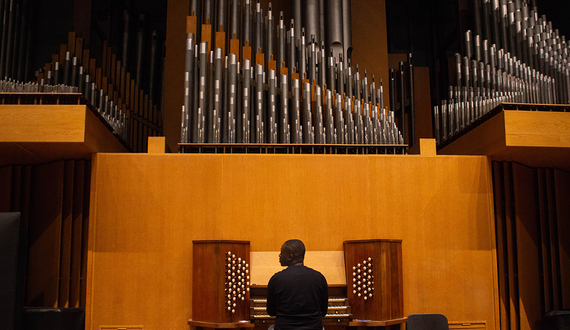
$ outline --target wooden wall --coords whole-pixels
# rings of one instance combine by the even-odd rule
[[[66,160],[46,164],[30,166],[9,166],[0,168],[0,212],[21,212],[21,225],[27,234],[27,265],[25,285],[25,306],[34,307],[85,307],[85,282],[87,247],[86,243],[88,226],[90,169],[91,165],[89,161]]]
[[[501,329],[539,329],[542,316],[551,310],[570,309],[570,234],[570,174],[559,170],[527,167],[516,163],[506,162],[494,162],[493,166],[496,226],[497,240]]]
[[[470,156],[346,156],[270,155],[96,154],[92,173],[86,328],[96,330],[104,326],[110,329],[124,327],[152,329],[187,330],[192,308],[192,284],[192,240],[246,240],[251,242],[251,251],[278,251],[285,240],[300,237],[310,251],[342,251],[344,240],[382,238],[403,240],[404,315],[433,312],[445,314],[451,322],[484,322],[487,329],[498,329],[498,309],[491,170],[486,157]]]

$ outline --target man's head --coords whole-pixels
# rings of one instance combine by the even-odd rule
[[[279,259],[281,266],[302,265],[304,260],[305,251],[305,247],[302,241],[297,239],[293,239],[287,241],[282,245],[280,254]]]

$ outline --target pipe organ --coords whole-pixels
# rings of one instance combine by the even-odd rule
[[[144,91],[131,74],[112,51],[105,40],[103,43],[101,64],[90,54],[90,50],[85,48],[83,38],[77,36],[75,32],[70,32],[68,36],[68,42],[61,45],[59,53],[52,56],[52,61],[46,64],[37,74],[36,81],[24,82],[10,78],[0,79],[0,92],[7,93],[21,93],[38,94],[37,98],[41,98],[42,93],[77,94],[80,98],[79,103],[85,104],[105,122],[107,126],[123,144],[133,151],[138,152],[146,150],[146,145],[148,136],[162,135],[162,116],[149,94]]]
[[[193,270],[192,319],[188,322],[191,326],[208,328],[268,326],[274,322],[274,318],[266,314],[267,284],[250,284],[250,276],[254,270],[250,265],[249,242],[245,241],[193,241]],[[374,326],[385,327],[406,322],[403,309],[402,256],[401,240],[374,240],[344,241],[344,262],[346,278],[346,285],[329,284],[329,306],[327,314],[323,319],[324,325],[355,326]]]
[[[184,100],[182,108],[180,139],[180,152],[192,152],[192,147],[198,144],[280,144],[403,145],[404,106],[400,106],[401,117],[397,117],[394,107],[384,107],[382,82],[351,62],[351,35],[350,0],[292,2],[292,19],[286,19],[281,11],[277,16],[269,2],[266,15],[259,1],[194,1],[190,2],[190,15],[187,19],[187,26],[184,80]],[[409,107],[413,108],[413,100]]]
[[[30,30],[30,22],[32,15],[30,0],[6,0],[0,2],[0,13],[3,19],[0,25],[0,78],[8,77],[17,80],[24,80],[28,75],[28,64],[31,45]]]
[[[434,135],[441,149],[462,134],[497,113],[496,108],[503,103],[548,104],[568,104],[570,100],[570,84],[569,47],[566,40],[544,15],[539,17],[536,5],[526,0],[473,0],[474,31],[468,30],[462,35],[463,54],[455,53],[455,83],[449,86],[448,98],[433,108],[434,122]]]

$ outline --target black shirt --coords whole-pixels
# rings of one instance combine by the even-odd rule
[[[321,273],[305,266],[291,266],[273,275],[268,284],[267,309],[268,314],[276,317],[275,330],[306,329],[322,330],[322,319],[326,314],[328,306],[328,286],[325,278]]]

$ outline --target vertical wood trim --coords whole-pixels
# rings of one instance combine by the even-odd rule
[[[547,169],[548,210],[550,233],[550,251],[552,287],[552,291],[553,309],[559,309],[562,307],[560,291],[560,281],[561,283],[559,268],[559,261],[558,230],[556,206],[556,197],[554,171],[551,169]]]
[[[544,294],[542,310],[542,314],[552,310],[553,305],[552,296],[552,284],[551,261],[550,256],[551,252],[550,245],[550,230],[548,212],[548,201],[547,178],[545,169],[537,169],[538,183],[538,197],[540,218],[541,250],[542,262],[540,266],[542,273],[542,289]]]
[[[81,275],[82,237],[83,228],[82,226],[83,219],[85,176],[85,161],[76,161],[75,165],[74,174],[73,193],[72,228],[71,262],[71,275],[70,282],[69,307],[75,308],[79,308],[80,294],[81,289],[80,282]]]
[[[512,167],[513,173],[513,180],[515,211],[515,227],[517,258],[518,293],[520,329],[525,330],[534,329],[540,321],[542,317],[542,313],[540,276],[539,272],[541,261],[540,246],[540,222],[538,206],[537,181],[536,170],[519,164],[513,163]]]
[[[26,305],[32,307],[36,306],[45,307],[57,307],[58,299],[59,270],[61,238],[63,183],[64,162],[61,161],[34,167],[32,174],[33,192],[30,203],[31,207],[29,223],[28,248],[28,275],[26,285]]]
[[[494,309],[493,321],[488,321],[497,329],[501,329],[500,308],[500,302],[499,279],[498,267],[493,267],[493,300],[495,308]],[[495,163],[488,160],[487,163],[486,191],[493,192],[488,194],[489,215],[490,213],[492,219],[496,220],[495,211],[494,195],[495,193],[495,182],[494,177],[495,173],[494,166]],[[490,240],[492,253],[492,259],[493,265],[498,265],[498,251],[497,247],[498,243],[496,237],[497,237],[496,226],[495,221],[489,221],[489,230],[491,237],[496,238]]]
[[[11,197],[12,171],[13,166],[7,166],[0,169],[0,212],[10,212]]]
[[[89,217],[92,220],[88,222],[88,236],[86,253],[85,276],[85,306],[86,312],[85,325],[85,329],[91,329],[93,321],[93,313],[92,309],[93,303],[93,288],[94,284],[93,277],[93,272],[95,263],[94,252],[96,245],[96,233],[97,205],[97,164],[99,156],[98,154],[94,154],[92,159],[91,168],[95,170],[91,172],[90,184]]]
[[[517,266],[516,233],[515,217],[512,175],[512,164],[507,162],[503,163],[504,177],[505,201],[505,225],[506,241],[507,261],[509,310],[509,322],[510,329],[519,329],[519,307],[518,303],[519,299],[518,295]]]
[[[58,303],[58,307],[63,308],[69,308],[69,302],[70,281],[71,273],[71,246],[72,242],[73,204],[74,161],[69,160],[64,163],[62,214],[62,226],[61,239],[60,262],[59,286]]]
[[[22,189],[20,197],[20,206],[21,214],[20,219],[22,228],[27,234],[28,228],[30,209],[31,187],[31,180],[32,166],[24,166],[22,169],[22,173],[21,177],[22,183]]]
[[[81,265],[80,288],[80,297],[79,306],[85,308],[86,304],[87,271],[88,247],[89,238],[90,210],[90,193],[91,171],[91,162],[86,160],[84,169],[85,173],[83,191],[83,199],[82,224],[81,251]]]
[[[570,174],[558,170],[554,170],[554,174],[556,186],[556,207],[558,223],[558,237],[559,249],[560,271],[561,284],[560,291],[562,303],[561,309],[570,309],[570,231]]]
[[[507,250],[505,246],[506,241],[505,216],[505,189],[503,169],[503,163],[497,162],[493,163],[495,214],[496,228],[497,256],[499,297],[499,307],[500,329],[508,329],[509,323],[509,304],[508,300],[509,292],[508,287],[507,258],[508,260]]]
[[[10,209],[11,212],[17,212],[21,210],[21,192],[23,188],[22,185],[22,166],[14,166],[12,170],[11,196]]]

